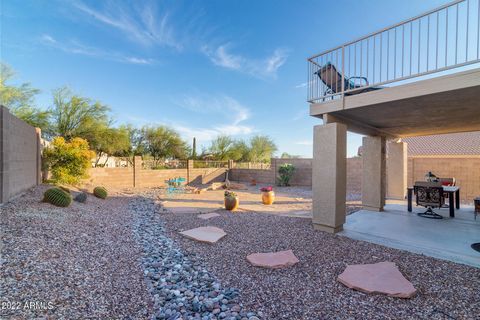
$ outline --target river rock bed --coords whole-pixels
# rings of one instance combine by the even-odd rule
[[[185,255],[165,233],[164,223],[157,211],[161,209],[153,203],[152,194],[144,194],[144,197],[134,197],[129,205],[129,209],[134,216],[133,231],[136,239],[143,249],[143,255],[141,259],[144,275],[148,289],[154,300],[154,314],[151,319],[199,319],[203,320],[216,319],[241,320],[254,320],[261,319],[261,314],[245,310],[238,300],[239,291],[234,288],[224,288],[219,281],[209,273],[204,264],[195,254]]]

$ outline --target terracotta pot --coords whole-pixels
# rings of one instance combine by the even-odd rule
[[[275,193],[272,191],[268,191],[270,192],[262,192],[262,201],[264,205],[269,205],[273,204],[273,203],[275,199]]]
[[[239,205],[239,201],[238,197],[225,197],[224,199],[225,209],[231,211],[233,211],[237,209]]]

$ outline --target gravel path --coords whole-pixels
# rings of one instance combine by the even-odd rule
[[[189,213],[170,213],[162,211],[161,216],[165,221],[168,234],[186,253],[196,255],[206,263],[209,270],[227,286],[237,287],[240,291],[240,298],[246,308],[261,311],[266,319],[480,319],[480,269],[453,263],[330,234],[314,231],[309,220],[254,213],[233,214],[225,211],[218,211],[222,216],[204,221]],[[343,271],[347,264],[372,263],[392,260],[417,289],[418,293],[413,299],[393,298],[381,295],[368,295],[347,288],[336,281],[336,277]],[[291,268],[280,270],[268,270],[251,266],[245,258],[249,253],[285,250],[292,249],[301,262]],[[213,245],[195,242],[179,235],[178,231],[206,225],[221,227],[228,235]]]
[[[238,290],[234,288],[224,288],[218,280],[213,277],[205,267],[204,263],[193,254],[186,256],[178,249],[171,239],[165,236],[164,224],[158,212],[160,208],[155,206],[151,196],[147,192],[144,197],[137,197],[130,204],[130,210],[135,217],[134,232],[138,242],[142,245],[143,253],[142,263],[147,283],[148,289],[154,298],[154,318],[159,319],[198,319],[207,320],[211,319],[252,320],[258,320],[257,314],[246,310],[237,302]]]
[[[53,319],[148,319],[151,312],[151,297],[148,293],[141,271],[140,260],[141,252],[136,244],[131,231],[131,217],[125,209],[130,199],[123,197],[110,197],[106,200],[100,200],[90,195],[86,204],[73,203],[69,208],[58,208],[48,204],[39,202],[46,187],[41,186],[0,208],[1,254],[0,287],[0,319],[32,319],[38,317],[47,317]]]

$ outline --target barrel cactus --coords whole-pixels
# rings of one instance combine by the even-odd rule
[[[43,201],[54,205],[60,207],[68,207],[71,203],[72,199],[71,195],[66,193],[66,192],[61,189],[57,187],[56,187],[48,189],[44,194],[44,198]]]
[[[76,201],[81,203],[85,203],[87,199],[87,194],[84,192],[80,192],[82,193],[77,194],[74,199]]]
[[[97,197],[102,199],[106,199],[108,194],[106,188],[99,186],[100,187],[95,187],[93,191],[93,194]]]

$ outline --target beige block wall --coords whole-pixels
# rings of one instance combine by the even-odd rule
[[[462,201],[467,201],[471,202],[476,197],[480,196],[480,157],[462,157],[454,158],[451,157],[447,158],[409,158],[408,163],[408,185],[412,186],[415,181],[423,181],[426,173],[430,171],[439,177],[455,177],[457,185],[460,186],[460,196]]]
[[[35,128],[23,121],[10,114],[7,108],[0,106],[0,203],[5,202],[39,183],[40,167],[40,144],[39,137]]]
[[[272,165],[271,169],[232,169],[229,174],[229,180],[249,183],[253,180],[260,184],[275,184],[279,166],[284,163],[290,163],[294,165],[296,169],[291,184],[294,186],[301,186],[312,187],[312,159],[272,159]],[[361,194],[362,174],[362,158],[358,157],[347,159],[347,193],[354,194]]]
[[[89,178],[82,183],[86,186],[102,185],[111,188],[129,188],[134,187],[134,175],[135,177],[135,187],[154,187],[165,186],[165,180],[177,177],[182,177],[187,178],[187,169],[175,169],[151,170],[137,169],[136,171],[132,168],[93,168],[89,170]],[[190,175],[191,183],[209,183],[213,182],[224,181],[225,177],[225,169],[206,168],[204,169],[190,169]]]

